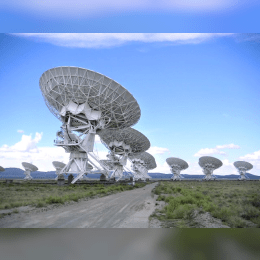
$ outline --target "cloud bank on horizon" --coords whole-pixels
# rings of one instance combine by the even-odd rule
[[[223,149],[240,149],[240,146],[233,144],[227,144],[225,145],[218,145],[214,148],[204,148],[198,151],[194,156],[197,157],[213,155],[214,154],[227,155],[226,152],[220,150]]]
[[[229,33],[14,33],[13,36],[21,37],[26,38],[33,40],[50,43],[51,44],[64,47],[81,48],[107,48],[121,46],[121,45],[133,42],[148,43],[158,43],[181,44],[197,44],[217,38],[224,37],[233,37],[237,34]]]
[[[38,12],[40,16],[70,17],[85,15],[89,17],[118,12],[140,11],[151,12],[156,12],[160,11],[165,12],[189,12],[202,13],[209,12],[213,13],[221,11],[228,11],[243,7],[257,4],[256,0],[213,0],[204,1],[200,0],[155,0],[151,1],[145,0],[124,0],[126,1],[115,0],[111,1],[105,0],[88,1],[78,0],[71,1],[71,0],[36,1],[26,0],[23,1],[13,0],[3,1],[0,4],[4,8],[17,10],[25,12],[34,13],[34,14]]]

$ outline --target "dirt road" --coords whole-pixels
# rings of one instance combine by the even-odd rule
[[[122,192],[104,197],[76,203],[72,205],[63,206],[43,212],[36,212],[32,211],[28,213],[20,213],[7,216],[0,220],[0,228],[144,228],[149,227],[149,222],[148,218],[153,212],[155,208],[155,200],[151,196],[151,191],[157,185],[154,183],[141,188],[129,191]]]

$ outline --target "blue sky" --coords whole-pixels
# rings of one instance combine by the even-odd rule
[[[0,32],[141,32],[208,32],[223,32],[252,33],[259,32],[259,21],[260,3],[256,0],[209,0],[205,1],[199,0],[127,0],[123,1],[117,0],[97,0],[93,1],[77,0],[58,0],[46,1],[40,0],[36,1],[26,0],[21,1],[17,0],[10,0],[8,1],[0,0],[0,15],[1,19],[0,28]]]
[[[62,149],[52,146],[55,135],[61,124],[50,112],[45,104],[39,88],[39,79],[44,71],[57,66],[78,66],[99,72],[113,79],[130,91],[139,103],[141,110],[141,120],[133,127],[148,137],[151,143],[150,152],[155,156],[158,167],[155,172],[170,173],[169,169],[165,162],[166,158],[172,156],[186,160],[191,166],[182,173],[197,174],[202,172],[198,164],[199,156],[208,155],[221,159],[224,164],[216,173],[221,174],[236,174],[236,170],[232,165],[235,160],[245,160],[254,164],[253,174],[260,175],[260,151],[259,144],[260,120],[259,85],[260,79],[259,68],[260,56],[259,35],[223,34],[34,34],[0,34],[0,82],[2,98],[0,104],[2,122],[0,148],[0,165],[4,167],[21,167],[21,161],[33,162],[40,170],[53,170],[51,162],[57,159],[66,162],[68,156]],[[104,146],[97,141],[96,147],[103,158],[107,152]]]

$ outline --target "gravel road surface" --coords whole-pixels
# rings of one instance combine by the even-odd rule
[[[119,193],[99,198],[79,202],[72,205],[63,206],[43,212],[36,212],[32,211],[27,213],[22,213],[14,214],[5,217],[0,220],[0,228],[149,228],[149,221],[148,219],[155,209],[155,199],[151,197],[151,192],[157,183],[153,183],[145,186],[145,187]]]

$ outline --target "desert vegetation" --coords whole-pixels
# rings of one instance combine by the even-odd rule
[[[151,217],[156,217],[161,221],[169,225],[181,227],[196,227],[196,225],[193,221],[195,213],[202,213],[209,212],[211,216],[222,221],[223,224],[233,228],[260,227],[260,186],[259,182],[222,181],[213,181],[209,182],[191,181],[187,182],[182,181],[178,182],[160,182],[158,186],[153,190],[154,194],[158,195],[157,201],[165,201],[165,206],[161,209],[156,211]]]
[[[15,208],[22,206],[28,206],[43,207],[49,204],[58,204],[56,203],[64,204],[65,202],[74,201],[76,202],[80,199],[99,196],[99,197],[104,196],[115,193],[138,188],[142,187],[146,185],[145,183],[136,183],[135,186],[129,185],[118,184],[114,184],[107,186],[103,184],[97,184],[93,185],[85,184],[77,185],[77,184],[65,186],[61,186],[46,184],[29,183],[17,184],[10,184],[0,183],[0,209],[10,209]],[[16,208],[13,213],[18,213]]]

